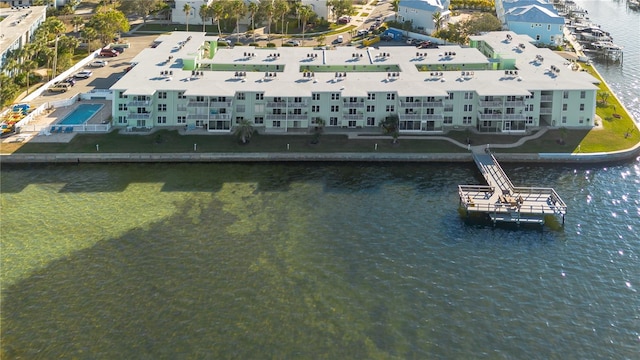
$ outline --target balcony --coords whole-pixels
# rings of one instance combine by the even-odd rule
[[[541,102],[552,102],[553,98],[553,95],[541,95]]]
[[[422,120],[444,120],[444,116],[441,114],[423,114],[422,116]]]
[[[290,108],[305,108],[308,106],[308,102],[304,101],[306,102],[289,102],[287,106]]]
[[[364,120],[364,114],[347,114],[343,115],[343,117],[344,120]]]
[[[542,107],[544,108],[540,108],[540,114],[543,115],[547,115],[552,114],[552,108],[548,107]]]
[[[278,120],[285,120],[287,119],[287,115],[285,114],[266,114],[265,116],[265,120],[269,121]]]
[[[267,102],[266,105],[267,108],[285,108],[287,107],[287,103],[285,102]]]
[[[209,115],[209,120],[230,120],[231,118],[231,114],[213,114]]]
[[[130,114],[126,117],[129,119],[134,120],[140,120],[144,119],[145,120],[150,118],[151,117],[151,113],[128,113]]]
[[[479,102],[479,106],[482,107],[503,107],[504,102],[501,100],[480,100]]]
[[[187,117],[188,119],[201,120],[207,120],[210,118],[209,115],[205,114],[188,114]]]
[[[505,106],[512,107],[524,107],[525,105],[524,100],[517,100],[513,101],[507,101],[505,102]]]
[[[151,101],[149,100],[132,100],[127,103],[127,106],[136,107],[142,107],[149,106],[151,105]]]
[[[444,107],[444,105],[442,100],[438,100],[440,101],[424,102],[421,103],[423,108],[431,108]]]
[[[400,121],[405,121],[409,120],[413,121],[420,120],[424,119],[422,114],[399,114],[398,117]]]
[[[308,120],[308,116],[307,115],[299,114],[289,114],[287,117],[288,120]]]
[[[344,102],[344,104],[343,106],[348,109],[353,108],[364,108],[364,103],[362,102]]]
[[[188,105],[188,107],[207,107],[209,106],[209,102],[207,101],[203,101],[189,100]]]
[[[221,108],[223,107],[228,108],[232,106],[232,101],[218,101],[214,99],[212,99],[210,103],[211,108],[212,107]]]

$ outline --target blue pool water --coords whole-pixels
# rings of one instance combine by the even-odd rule
[[[103,106],[102,104],[81,104],[74,110],[66,116],[63,120],[58,123],[58,125],[77,125],[86,123],[89,119],[93,117]]]

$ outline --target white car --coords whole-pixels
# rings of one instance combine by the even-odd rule
[[[300,41],[296,40],[290,40],[285,43],[291,46],[300,46]]]
[[[82,79],[86,79],[92,76],[92,71],[88,70],[84,70],[80,72],[79,72],[74,75],[75,78]]]
[[[92,67],[104,67],[108,65],[108,62],[105,60],[96,60],[90,63],[91,68]]]

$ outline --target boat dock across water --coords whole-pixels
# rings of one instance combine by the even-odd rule
[[[523,223],[544,225],[545,217],[549,215],[561,217],[563,226],[567,210],[567,206],[553,188],[525,187],[517,187],[513,185],[493,155],[488,150],[485,154],[474,152],[473,158],[488,185],[459,185],[460,206],[465,209],[467,216],[474,214],[486,214],[494,224],[500,222],[519,224]]]

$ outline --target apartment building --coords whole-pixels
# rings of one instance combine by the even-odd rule
[[[504,31],[471,37],[471,47],[441,46],[437,49],[418,49],[408,46],[358,48],[345,46],[314,48],[303,47],[261,48],[240,46],[217,48],[217,38],[198,33],[177,32],[158,37],[158,47],[143,50],[133,61],[138,64],[110,88],[114,91],[113,112],[114,125],[135,128],[173,127],[200,128],[212,132],[230,132],[240,119],[247,119],[265,133],[310,131],[321,118],[328,128],[360,129],[364,132],[373,132],[386,117],[398,116],[402,133],[438,133],[454,128],[472,127],[480,131],[495,133],[523,133],[529,128],[548,126],[590,128],[594,123],[597,87],[597,80],[586,72],[572,71],[568,62],[548,49],[535,48],[530,37]]]

